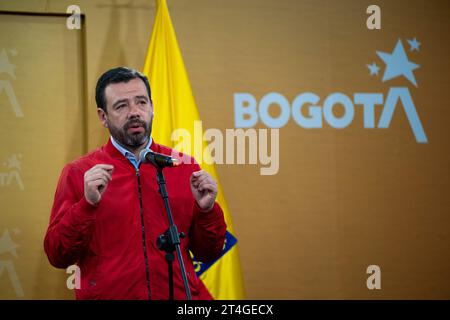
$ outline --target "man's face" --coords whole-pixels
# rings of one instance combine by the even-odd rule
[[[153,108],[144,83],[141,79],[137,78],[126,82],[110,84],[105,88],[106,106],[107,113],[101,109],[98,109],[98,115],[104,126],[109,129],[111,136],[124,147],[131,150],[136,150],[148,143],[150,136],[152,126],[153,114]]]

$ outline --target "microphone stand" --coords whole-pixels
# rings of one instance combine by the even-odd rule
[[[169,300],[174,300],[173,271],[174,251],[176,251],[183,281],[187,300],[192,300],[191,294],[188,281],[185,267],[180,247],[180,239],[185,237],[185,233],[179,233],[177,227],[174,223],[167,192],[165,179],[162,171],[163,167],[156,165],[157,173],[157,180],[159,187],[159,192],[164,202],[169,222],[169,227],[164,234],[159,235],[157,239],[157,247],[161,250],[166,252],[165,257],[168,265],[169,285]]]

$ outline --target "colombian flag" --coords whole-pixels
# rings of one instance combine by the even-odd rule
[[[171,137],[173,131],[179,129],[189,132],[191,137],[203,137],[203,130],[198,126],[200,118],[175,34],[165,0],[156,0],[157,9],[151,37],[143,71],[149,78],[152,89],[152,96],[155,106],[155,120],[152,132],[153,138],[159,143],[171,147],[175,147]],[[244,289],[236,238],[227,204],[224,198],[221,186],[205,140],[200,143],[194,144],[194,150],[177,150],[193,155],[204,170],[208,171],[218,183],[218,192],[217,201],[223,210],[228,228],[225,247],[221,255],[215,262],[208,264],[196,263],[196,271],[202,281],[215,299],[244,299]]]

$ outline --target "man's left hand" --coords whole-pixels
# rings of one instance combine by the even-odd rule
[[[209,174],[205,170],[200,170],[192,174],[190,178],[190,184],[192,193],[198,205],[202,211],[208,211],[212,209],[214,205],[217,194],[217,184]]]

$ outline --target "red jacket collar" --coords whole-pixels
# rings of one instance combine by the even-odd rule
[[[111,156],[115,158],[126,159],[122,154],[112,143],[110,138],[109,138],[107,143],[104,147],[105,152],[109,154]],[[150,149],[155,152],[161,152],[161,146],[154,141],[154,138],[150,146]]]

